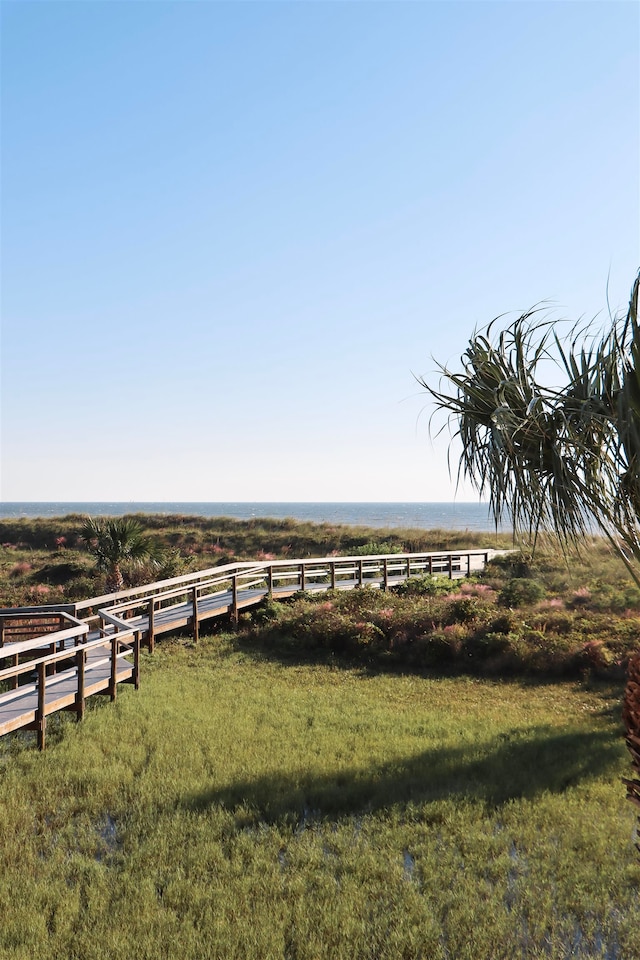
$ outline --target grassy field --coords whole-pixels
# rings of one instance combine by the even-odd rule
[[[625,803],[620,778],[628,768],[619,720],[619,685],[542,684],[365,672],[333,665],[273,661],[261,650],[249,651],[231,637],[217,636],[199,644],[165,643],[144,664],[141,691],[124,690],[115,704],[94,703],[82,725],[57,718],[46,754],[38,754],[18,736],[3,740],[1,762],[3,815],[0,819],[0,958],[79,960],[130,958],[353,960],[606,957],[631,959],[640,956],[639,867],[634,845],[634,811]]]
[[[47,753],[33,750],[33,734],[17,734],[0,740],[3,815],[0,819],[0,960],[160,960],[361,960],[493,960],[521,958],[640,958],[640,875],[633,808],[625,802],[621,777],[630,772],[619,715],[625,666],[640,637],[640,592],[602,542],[592,540],[570,564],[554,549],[502,559],[477,582],[417,581],[394,593],[365,590],[267,605],[243,617],[239,632],[211,634],[194,647],[188,639],[165,640],[143,661],[141,690],[120,690],[116,703],[91,700],[84,723],[76,725],[69,715],[49,718]],[[164,548],[168,566],[197,569],[239,557],[347,553],[378,548],[436,549],[496,545],[491,536],[334,528],[283,521],[198,521],[193,518],[146,518]],[[0,603],[43,602],[101,592],[89,553],[76,538],[81,518],[0,524]]]

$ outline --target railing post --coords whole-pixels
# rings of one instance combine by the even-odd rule
[[[199,634],[198,611],[197,607],[198,591],[197,583],[192,589],[193,622],[193,637],[194,643],[197,643],[199,639]]]
[[[434,575],[433,574],[433,558],[431,554],[430,554],[428,558],[428,571],[430,576]]]
[[[305,567],[304,562],[300,562],[300,590],[305,592],[306,586],[306,578]]]
[[[55,661],[49,667],[49,675],[55,675],[57,671],[57,665]],[[57,646],[55,641],[49,645],[49,653],[53,655],[57,652]]]
[[[0,617],[0,647],[4,646],[5,628],[5,621],[4,617]]]
[[[150,653],[153,653],[155,641],[155,599],[152,595],[149,600],[148,609],[148,648]]]
[[[383,590],[386,592],[388,589],[389,584],[388,571],[388,559],[384,557],[383,562]]]
[[[232,574],[232,601],[231,616],[233,624],[237,627],[239,618],[238,615],[238,597],[237,574]]]
[[[272,600],[273,592],[273,568],[270,564],[267,569],[267,584],[268,598]]]
[[[46,664],[42,662],[38,664],[37,672],[38,674],[38,700],[36,720],[37,744],[39,750],[44,750],[45,746],[46,717],[45,713],[46,697]]]
[[[358,586],[361,587],[363,586],[363,561],[361,557],[358,562]]]
[[[79,648],[76,655],[77,669],[77,679],[78,683],[77,687],[76,704],[76,718],[78,722],[84,718],[85,708],[85,649]]]
[[[136,630],[134,634],[134,656],[133,675],[134,689],[139,689],[140,675],[140,658],[141,636],[141,631]]]
[[[19,682],[18,675],[14,675],[10,681],[10,689],[14,690],[18,688]],[[13,666],[17,668],[19,665],[19,655],[15,654],[13,658]]]
[[[335,561],[331,561],[330,564],[331,586],[331,589],[334,590],[336,589],[336,566]]]
[[[453,572],[452,555],[453,554],[449,553],[448,558],[448,571],[449,579],[452,580],[453,578]]]
[[[471,555],[469,552],[467,555],[467,577],[471,577]]]
[[[109,692],[111,701],[116,700],[117,686],[117,655],[118,635],[117,631],[112,635],[111,642],[111,671]]]
[[[409,556],[407,559],[407,581],[411,576],[411,559]]]

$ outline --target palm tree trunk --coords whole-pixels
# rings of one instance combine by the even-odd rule
[[[121,591],[124,586],[124,580],[118,563],[113,563],[106,577],[106,587],[108,593],[115,593]]]
[[[627,797],[636,807],[640,808],[640,744],[640,654],[637,653],[630,661],[627,682],[622,710],[622,719],[627,730],[627,746],[631,755],[631,764],[636,777],[632,778],[622,778],[627,788]],[[636,846],[640,851],[640,845],[636,842]]]

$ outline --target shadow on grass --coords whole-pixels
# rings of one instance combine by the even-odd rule
[[[446,666],[429,666],[392,653],[362,651],[360,654],[338,653],[327,648],[306,646],[286,636],[273,642],[266,642],[252,635],[228,633],[227,637],[232,648],[257,661],[277,663],[284,667],[299,666],[324,666],[336,670],[353,671],[364,676],[388,675],[426,677],[433,680],[463,678],[490,683],[509,684],[526,689],[569,684],[599,696],[604,705],[599,714],[621,724],[621,703],[627,677],[566,674],[550,671],[531,672],[512,670],[490,670],[483,661],[468,663],[460,659]]]
[[[186,798],[185,803],[189,809],[203,810],[218,804],[232,810],[242,806],[241,816],[244,822],[291,820],[296,823],[310,814],[316,819],[403,806],[409,803],[426,803],[448,798],[467,798],[494,807],[519,798],[534,798],[544,792],[560,793],[573,786],[617,770],[625,746],[615,730],[592,732],[581,731],[560,733],[554,727],[538,727],[524,733],[506,734],[489,744],[473,744],[432,749],[411,757],[395,759],[372,768],[344,770],[319,774],[307,769],[294,773],[276,773],[240,781]]]

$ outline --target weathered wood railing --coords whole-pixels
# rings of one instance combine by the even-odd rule
[[[83,601],[75,605],[75,612],[95,629],[100,629],[104,611],[109,610],[140,631],[149,648],[153,651],[156,635],[190,625],[196,641],[201,621],[226,614],[236,623],[241,608],[257,604],[268,594],[283,598],[300,591],[313,591],[371,586],[386,589],[413,576],[442,574],[451,578],[469,575],[483,568],[493,551],[476,551],[400,554],[357,557],[331,557],[288,560],[232,563]]]
[[[427,574],[462,578],[482,569],[496,551],[484,550],[347,557],[333,557],[232,563],[58,607],[0,609],[0,664],[8,664],[0,673],[0,736],[18,728],[36,729],[39,747],[44,748],[46,715],[57,710],[74,710],[79,719],[83,716],[86,697],[94,693],[107,693],[114,699],[119,681],[139,685],[141,644],[145,639],[151,652],[158,634],[189,626],[197,642],[201,621],[227,614],[237,624],[240,609],[260,603],[265,597],[287,598],[301,591],[345,590],[368,587],[386,590],[412,577]]]
[[[0,696],[0,735],[16,729],[31,729],[36,731],[38,746],[44,749],[47,714],[63,710],[74,710],[79,720],[84,716],[86,698],[97,693],[108,693],[113,701],[118,682],[133,682],[137,687],[139,683],[139,636],[121,625],[109,636],[88,640],[89,626],[77,620],[73,626],[54,634],[48,633],[7,644],[0,650],[0,662],[12,662],[0,670],[0,689],[7,688]],[[48,653],[37,655],[41,649],[48,649]],[[75,619],[67,614],[63,614],[67,621]],[[126,659],[133,654],[133,665]]]
[[[57,632],[63,629],[73,609],[72,604],[53,608],[43,607],[32,607],[0,610],[0,648],[8,643],[32,638],[35,631],[39,635]]]

